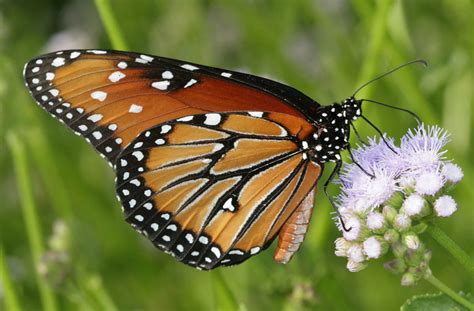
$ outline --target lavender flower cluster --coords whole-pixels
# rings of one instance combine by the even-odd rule
[[[414,130],[409,130],[401,139],[400,146],[396,146],[393,139],[385,137],[385,142],[381,139],[372,138],[367,145],[361,146],[353,151],[355,162],[346,165],[340,174],[341,193],[338,198],[338,208],[348,232],[343,229],[339,217],[335,219],[343,236],[336,240],[336,256],[347,257],[347,269],[352,272],[360,271],[367,266],[367,260],[377,259],[391,251],[395,258],[385,264],[386,268],[397,273],[403,273],[402,285],[412,285],[429,270],[428,264],[431,257],[430,251],[426,249],[419,236],[434,218],[451,216],[456,210],[456,201],[446,193],[464,177],[460,167],[446,159],[444,148],[448,141],[449,134],[442,128],[421,125]]]

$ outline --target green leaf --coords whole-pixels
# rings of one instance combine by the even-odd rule
[[[413,297],[408,300],[401,306],[400,310],[403,311],[463,311],[468,309],[454,301],[448,296],[439,292],[438,294],[430,294],[418,295]],[[473,301],[473,298],[471,294],[466,294],[460,293],[462,296],[470,301]]]

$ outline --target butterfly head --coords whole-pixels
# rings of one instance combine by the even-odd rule
[[[343,101],[342,105],[343,113],[344,117],[348,120],[347,123],[349,123],[356,120],[361,116],[362,112],[361,107],[362,101],[358,100],[351,96]]]

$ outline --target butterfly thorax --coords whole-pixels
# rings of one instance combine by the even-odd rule
[[[340,153],[342,150],[346,149],[349,143],[350,127],[351,122],[355,121],[361,114],[361,102],[351,97],[345,100],[341,103],[336,103],[326,106],[322,106],[318,109],[315,121],[315,131],[311,140],[308,142],[310,151],[309,155],[316,163],[336,162],[341,160]]]

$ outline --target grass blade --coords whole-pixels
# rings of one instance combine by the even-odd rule
[[[2,287],[5,304],[6,310],[11,311],[20,311],[21,309],[11,278],[9,273],[8,268],[3,251],[3,249],[0,244],[0,283]]]
[[[44,252],[44,248],[42,234],[38,218],[31,185],[27,158],[24,145],[17,135],[12,132],[7,134],[7,141],[10,148],[11,154],[13,160],[18,190],[21,201],[23,215],[34,267],[37,282],[40,294],[43,310],[48,311],[53,311],[57,309],[54,293],[48,284],[38,272],[37,266]]]
[[[128,47],[113,13],[111,9],[110,1],[106,0],[95,0],[96,6],[105,29],[114,49],[123,50],[128,50]]]

